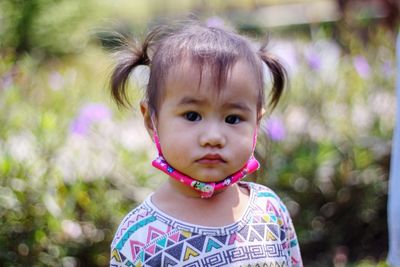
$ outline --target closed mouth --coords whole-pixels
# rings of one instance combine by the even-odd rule
[[[196,161],[197,162],[203,164],[213,164],[226,163],[226,161],[218,154],[208,154],[204,156]]]

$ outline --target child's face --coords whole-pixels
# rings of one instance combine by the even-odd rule
[[[257,126],[257,101],[259,96],[255,77],[245,61],[239,61],[232,68],[224,88],[218,93],[210,81],[210,75],[204,70],[200,88],[199,86],[199,71],[188,63],[171,71],[166,82],[165,91],[160,104],[156,125],[163,154],[168,163],[176,169],[200,181],[207,182],[214,182],[219,181],[243,167],[252,154],[253,139]]]

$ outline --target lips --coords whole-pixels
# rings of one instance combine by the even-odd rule
[[[198,163],[205,164],[215,164],[226,163],[226,162],[223,158],[223,157],[218,154],[208,154],[197,160]]]

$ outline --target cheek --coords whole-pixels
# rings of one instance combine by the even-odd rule
[[[235,146],[234,144],[233,151],[234,149],[233,153],[238,156],[236,156],[238,161],[246,162],[249,158],[251,155],[253,151],[253,136],[252,134],[250,135],[246,135],[246,139],[245,137],[244,139],[242,135],[241,138],[236,139]]]
[[[253,138],[249,139],[247,139],[245,144],[244,145],[242,149],[244,155],[245,153],[247,159],[248,158],[249,158],[253,152]]]
[[[188,145],[188,141],[184,139],[184,137],[179,135],[175,132],[170,132],[170,133],[163,135],[165,142],[161,141],[161,148],[164,156],[168,162],[172,164],[174,162],[182,162],[186,157],[187,159],[187,154],[190,149]]]

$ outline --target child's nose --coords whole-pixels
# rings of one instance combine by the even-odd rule
[[[223,127],[217,123],[211,123],[207,125],[206,124],[200,136],[200,142],[201,146],[221,147],[219,148],[221,148],[225,146],[226,142],[226,138],[224,132]]]

